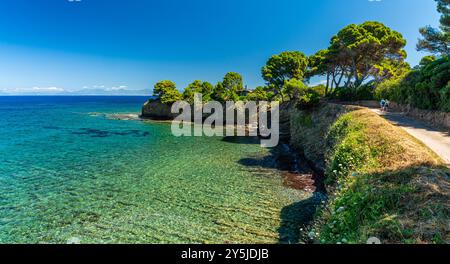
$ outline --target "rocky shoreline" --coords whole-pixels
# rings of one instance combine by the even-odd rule
[[[323,171],[313,162],[300,153],[295,147],[291,145],[291,133],[289,124],[283,123],[281,120],[280,128],[281,142],[278,148],[277,154],[277,158],[281,171],[283,171],[283,180],[286,185],[292,188],[310,192],[319,192],[323,194],[326,194],[325,188],[323,182]],[[171,113],[171,105],[165,104],[154,100],[150,100],[143,105],[141,115],[138,117],[142,120],[147,120],[169,122],[174,119],[177,115]],[[282,105],[280,109],[280,119],[290,111],[293,106],[289,105]],[[126,114],[124,117],[127,118]]]

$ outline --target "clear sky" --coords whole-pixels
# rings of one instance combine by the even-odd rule
[[[415,51],[419,27],[426,25],[437,25],[439,18],[434,0],[220,0],[19,0],[0,0],[0,93],[56,92],[80,90],[102,90],[107,93],[117,90],[150,90],[155,82],[164,79],[174,80],[181,91],[194,79],[206,80],[216,84],[227,71],[236,71],[243,75],[245,83],[251,88],[264,83],[259,70],[271,55],[288,50],[298,50],[310,55],[328,46],[329,40],[338,30],[351,23],[359,23],[370,20],[377,20],[402,33],[407,40],[408,61],[414,66],[425,54]]]

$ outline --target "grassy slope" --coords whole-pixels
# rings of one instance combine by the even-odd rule
[[[405,132],[368,110],[354,107],[346,107],[335,105],[327,105],[310,113],[293,111],[291,121],[292,144],[303,149],[307,157],[321,164],[325,171],[330,200],[318,216],[315,226],[315,232],[322,243],[365,243],[369,237],[376,236],[386,243],[449,243],[450,188],[449,181],[450,171],[442,165],[441,160],[428,148]]]

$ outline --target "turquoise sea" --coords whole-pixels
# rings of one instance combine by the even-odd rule
[[[172,136],[169,124],[134,120],[116,120],[108,118],[108,114],[121,113],[138,113],[147,98],[143,97],[0,97],[0,243],[65,243],[78,240],[82,243],[279,243],[297,242],[301,204],[311,198],[311,194],[286,187],[283,183],[282,172],[277,169],[274,150],[263,149],[255,139],[192,137],[177,138]]]

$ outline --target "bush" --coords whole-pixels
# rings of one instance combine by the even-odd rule
[[[283,93],[285,97],[289,98],[289,100],[295,100],[298,108],[301,109],[308,109],[313,107],[319,104],[320,100],[325,94],[325,88],[320,86],[309,87],[301,81],[296,79],[291,79],[286,81],[283,89]]]
[[[395,79],[390,79],[383,82],[376,87],[374,94],[374,98],[378,100],[386,99],[390,99],[394,100],[394,98],[398,98],[398,95],[395,93],[399,90],[398,88],[401,82],[403,77]]]
[[[269,94],[266,87],[263,87],[259,86],[253,91],[247,94],[245,100],[250,101],[269,101]]]
[[[311,87],[310,88],[310,89],[316,92],[319,96],[324,97],[325,97],[326,93],[326,86],[324,85],[319,85]]]
[[[310,88],[307,88],[303,94],[298,98],[297,103],[297,107],[300,109],[309,109],[316,106],[320,103],[320,100],[322,97],[318,92]]]
[[[450,112],[450,62],[449,57],[444,57],[434,61],[429,60],[420,67],[408,73],[402,78],[395,80],[388,80],[377,86],[375,94],[377,99],[386,98],[399,103],[413,106],[421,109],[432,110],[437,110]]]
[[[441,110],[446,112],[450,112],[450,81],[445,87],[441,89],[440,93],[441,95],[440,104],[440,108]]]
[[[355,93],[356,99],[357,100],[373,100],[374,98],[374,94],[375,88],[373,83],[368,83],[370,84],[363,85],[356,89],[356,95]]]
[[[361,169],[362,165],[370,160],[370,151],[364,143],[364,130],[363,132],[364,125],[355,121],[350,114],[346,114],[331,126],[330,130],[327,136],[327,146],[334,146],[328,154],[327,152],[329,166],[326,173],[327,177],[326,182],[329,184],[333,184],[342,177],[346,177],[353,171]]]
[[[350,101],[369,100],[373,100],[374,98],[374,93],[375,89],[373,83],[369,83],[356,88],[346,87],[340,87],[336,89],[333,93],[331,97],[337,99],[344,101]]]

